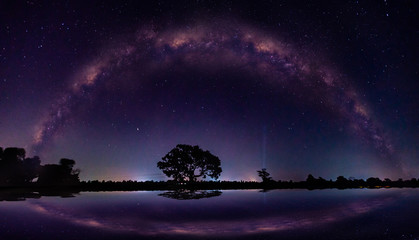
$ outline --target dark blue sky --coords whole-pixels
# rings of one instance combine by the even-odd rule
[[[187,2],[158,1],[147,4],[135,1],[5,2],[0,3],[0,147],[25,146],[28,156],[39,155],[43,163],[56,163],[61,157],[75,158],[83,179],[108,179],[161,180],[165,178],[155,164],[178,143],[194,144],[209,150],[221,159],[223,171],[221,180],[258,180],[256,170],[265,166],[275,179],[304,179],[309,173],[329,179],[340,175],[362,178],[371,176],[397,178],[419,177],[419,142],[418,49],[417,4],[413,1],[376,1],[372,2],[344,1],[277,1]]]

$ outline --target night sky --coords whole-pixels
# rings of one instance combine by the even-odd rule
[[[25,147],[28,156],[39,155],[43,164],[56,163],[63,157],[75,159],[82,180],[167,180],[155,164],[178,143],[197,145],[219,157],[223,168],[220,180],[259,180],[256,170],[267,168],[275,180],[304,180],[309,173],[331,180],[339,176],[366,178],[371,176],[390,179],[419,177],[419,114],[418,7],[415,1],[221,1],[158,1],[147,3],[140,1],[1,1],[0,7],[0,147]]]

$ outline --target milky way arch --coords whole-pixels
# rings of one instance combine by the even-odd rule
[[[49,111],[36,127],[32,148],[36,153],[40,153],[44,147],[74,115],[74,110],[86,100],[86,92],[116,79],[102,77],[111,72],[136,62],[145,73],[151,73],[172,66],[175,61],[181,61],[190,66],[198,66],[209,69],[224,65],[238,67],[245,71],[255,73],[271,84],[298,84],[303,85],[311,91],[313,95],[321,95],[326,105],[349,123],[353,133],[375,148],[380,153],[380,157],[392,161],[397,168],[401,166],[394,156],[394,151],[389,139],[379,127],[377,122],[372,120],[370,111],[366,104],[355,90],[332,68],[321,62],[313,51],[303,51],[283,42],[276,37],[246,25],[228,22],[210,23],[205,23],[179,28],[169,28],[165,30],[155,30],[151,27],[144,27],[136,32],[133,39],[122,41],[104,49],[95,59],[81,67],[71,80],[70,85],[54,103]]]

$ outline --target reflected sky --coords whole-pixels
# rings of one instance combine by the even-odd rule
[[[342,224],[353,221],[358,222],[357,228],[370,224],[362,222],[365,217],[377,217],[387,214],[407,199],[418,200],[419,190],[388,189],[368,190],[364,189],[344,190],[329,189],[318,191],[296,190],[277,190],[263,193],[256,191],[224,191],[218,196],[208,198],[185,200],[180,201],[175,199],[159,196],[163,192],[159,191],[141,192],[105,192],[83,193],[74,198],[45,197],[18,202],[0,202],[0,212],[10,221],[13,217],[16,222],[14,227],[21,225],[33,236],[49,235],[48,229],[54,228],[73,229],[77,237],[77,229],[83,229],[93,234],[106,232],[117,236],[122,235],[165,238],[236,237],[243,238],[259,235],[266,235],[270,237],[293,233],[298,235],[302,232],[310,234],[317,231],[334,229],[336,225]],[[6,224],[2,224],[2,230],[8,229],[10,234],[18,234],[9,229]],[[33,223],[29,223],[23,216],[32,219]]]

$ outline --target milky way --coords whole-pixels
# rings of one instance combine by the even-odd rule
[[[40,153],[45,146],[59,133],[61,128],[72,120],[77,114],[77,108],[81,105],[90,97],[89,93],[101,86],[117,80],[107,76],[113,72],[122,71],[127,68],[139,67],[143,74],[139,81],[145,81],[159,71],[173,66],[175,62],[181,61],[183,65],[195,67],[217,71],[220,67],[228,67],[238,69],[245,74],[255,74],[263,78],[267,84],[279,85],[309,91],[311,96],[307,101],[316,99],[329,110],[347,122],[354,136],[358,137],[368,144],[374,147],[380,157],[385,161],[392,162],[396,168],[401,168],[400,163],[395,155],[390,139],[380,126],[378,122],[372,118],[371,110],[354,87],[349,84],[350,80],[346,79],[314,50],[300,49],[283,41],[277,36],[269,34],[247,25],[230,21],[221,21],[213,23],[200,23],[193,26],[174,27],[159,30],[151,25],[142,27],[134,34],[122,37],[122,41],[108,45],[97,57],[80,68],[72,78],[67,90],[52,105],[51,109],[37,125],[32,148],[36,153]]]

